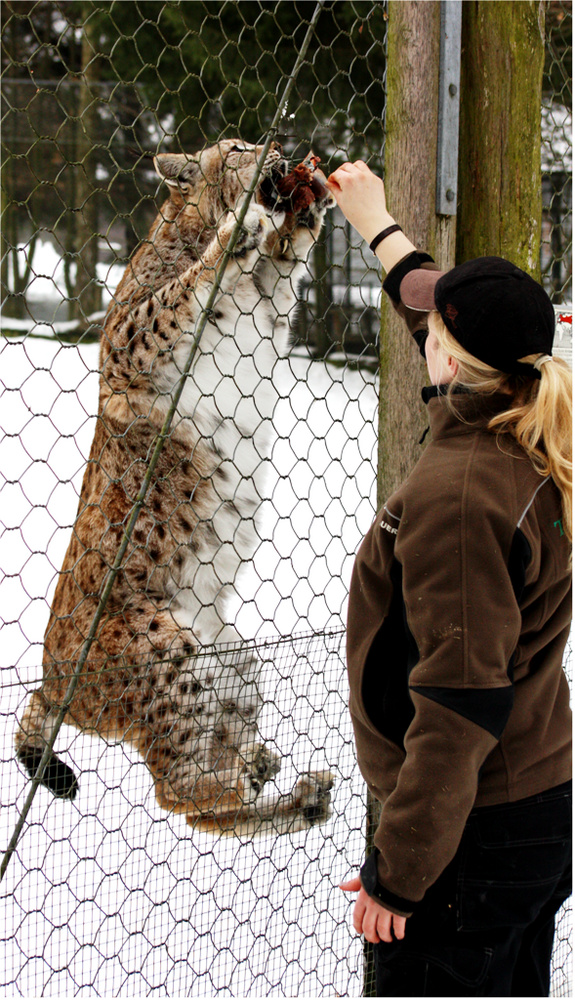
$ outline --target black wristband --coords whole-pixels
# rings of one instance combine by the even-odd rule
[[[397,224],[393,224],[385,229],[373,238],[369,245],[372,252],[375,253],[377,246],[388,236],[397,231],[402,231],[401,225]]]

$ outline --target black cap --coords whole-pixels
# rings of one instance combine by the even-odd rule
[[[498,257],[480,257],[443,272],[419,268],[411,271],[403,278],[400,287],[401,300],[408,308],[428,312],[436,308],[446,326],[461,346],[472,355],[498,371],[540,377],[532,365],[519,363],[518,359],[533,354],[551,354],[555,328],[554,308],[545,290],[528,274],[510,262]]]

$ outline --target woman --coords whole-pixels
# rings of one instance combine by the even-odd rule
[[[432,386],[424,391],[433,438],[410,476],[382,508],[358,552],[351,585],[348,620],[348,664],[358,759],[363,775],[382,806],[374,852],[343,890],[357,892],[353,927],[374,944],[378,996],[548,996],[555,913],[570,893],[570,714],[562,658],[569,631],[571,508],[570,422],[571,376],[567,364],[552,357],[554,310],[545,292],[529,275],[501,258],[480,258],[441,274],[427,254],[418,253],[387,211],[383,183],[361,162],[343,165],[329,178],[329,187],[348,220],[370,244],[388,274],[383,286],[425,355]]]

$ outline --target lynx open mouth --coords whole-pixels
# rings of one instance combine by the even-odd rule
[[[263,206],[268,209],[272,209],[276,207],[282,199],[279,191],[276,185],[288,174],[290,167],[288,161],[284,158],[274,163],[269,171],[264,177],[259,187],[258,193],[259,195],[258,199]]]
[[[283,159],[272,164],[267,175],[260,185],[259,199],[265,207],[287,212],[297,216],[299,224],[313,227],[317,221],[317,209],[322,210],[334,206],[335,201],[328,187],[325,175],[318,169],[320,158],[311,149],[308,155],[301,163],[291,166]],[[315,202],[316,210],[311,210]]]

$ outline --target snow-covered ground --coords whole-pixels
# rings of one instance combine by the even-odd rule
[[[244,637],[278,637],[265,648],[263,736],[284,758],[277,785],[287,791],[300,771],[329,768],[335,775],[333,816],[325,826],[290,836],[240,841],[192,834],[182,818],[168,816],[155,804],[149,773],[138,757],[123,745],[110,746],[63,726],[56,748],[80,776],[80,793],[73,803],[58,801],[41,788],[2,886],[4,995],[157,996],[361,996],[361,943],[350,931],[350,903],[335,886],[359,864],[364,846],[364,787],[354,761],[343,653],[342,625],[353,556],[374,512],[376,384],[372,373],[328,366],[293,354],[277,368],[282,397],[274,415],[275,432],[262,541],[235,606],[236,623]],[[7,844],[29,785],[12,758],[15,719],[40,674],[41,644],[53,590],[75,516],[79,487],[93,432],[97,397],[98,346],[71,346],[30,338],[3,341],[0,354],[0,473],[1,568],[0,601],[3,685],[0,778],[2,784],[1,847]],[[570,995],[563,973],[568,966],[569,913],[560,923],[555,995]]]
[[[285,758],[277,784],[286,791],[301,770],[330,768],[335,775],[334,814],[326,826],[288,837],[241,842],[192,834],[182,818],[168,816],[156,806],[147,769],[126,746],[110,746],[63,726],[56,748],[80,774],[80,792],[74,803],[59,802],[41,788],[2,887],[5,934],[4,984],[27,995],[231,995],[361,995],[361,945],[348,928],[349,903],[335,887],[362,859],[364,815],[363,784],[354,763],[341,630],[352,558],[373,514],[376,392],[373,375],[289,357],[281,365],[282,398],[274,417],[277,436],[273,449],[263,539],[236,607],[239,630],[247,637],[280,635],[292,637],[267,648],[261,733]],[[27,339],[3,342],[0,360],[0,425],[5,433],[0,446],[2,542],[0,596],[3,676],[2,789],[2,847],[6,844],[27,792],[27,782],[13,760],[14,722],[28,691],[40,676],[41,646],[50,600],[76,511],[79,486],[93,431],[97,396],[97,345],[78,347]]]

